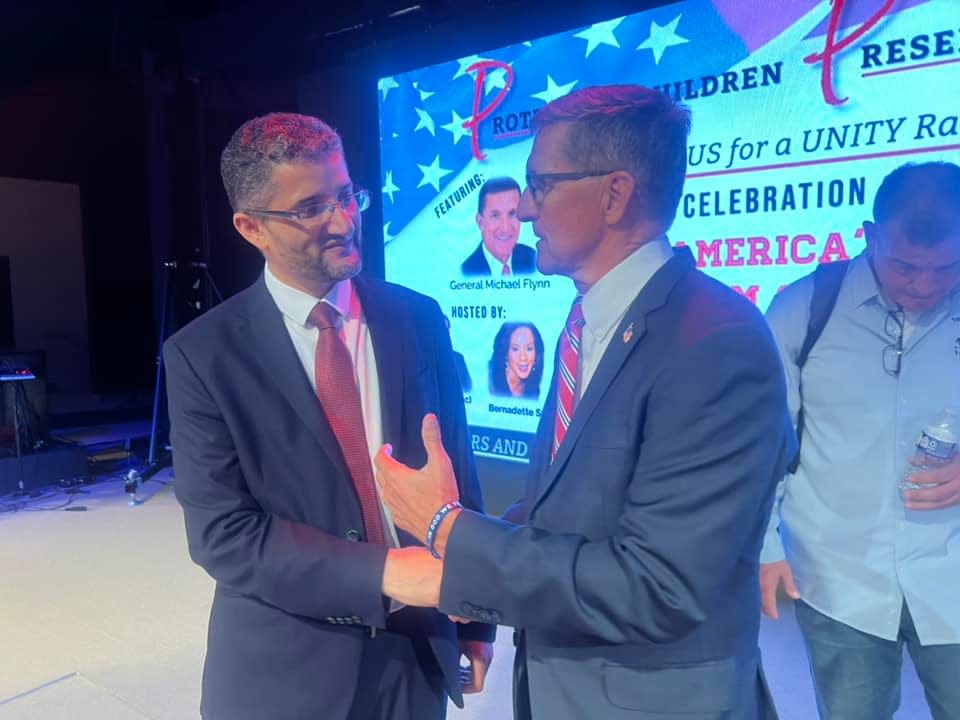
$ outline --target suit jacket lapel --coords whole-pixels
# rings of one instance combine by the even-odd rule
[[[396,301],[391,299],[383,286],[362,277],[356,277],[353,284],[359,296],[365,321],[370,332],[375,355],[380,392],[380,399],[384,442],[396,445],[403,441],[402,395],[405,384],[403,376],[404,364],[409,361],[404,335],[403,316],[395,312]]]
[[[531,512],[542,500],[555,482],[585,426],[590,422],[608,388],[646,333],[648,315],[666,303],[672,290],[680,278],[696,266],[688,248],[674,248],[674,257],[658,270],[635,298],[611,338],[586,391],[575,408],[572,420],[554,461],[548,466],[531,508]],[[555,377],[550,394],[555,394]],[[547,407],[556,407],[552,400]]]
[[[414,352],[407,341],[408,334],[405,313],[398,312],[397,299],[390,294],[389,287],[358,276],[353,283],[360,299],[366,324],[369,330],[375,354],[380,393],[383,443],[392,443],[399,454],[404,453],[414,435],[419,438],[419,425],[414,428],[404,426],[404,395],[407,385],[404,381],[404,372],[410,369],[412,363],[416,363]],[[418,540],[402,529],[396,528],[399,544],[403,547],[421,545]]]
[[[326,453],[339,464],[344,475],[349,475],[341,449],[318,400],[307,378],[294,348],[280,312],[269,293],[262,277],[251,289],[250,312],[245,318],[241,318],[238,329],[249,338],[256,338],[256,358],[265,368],[267,378],[274,382],[279,392],[293,408],[307,429],[315,437]]]

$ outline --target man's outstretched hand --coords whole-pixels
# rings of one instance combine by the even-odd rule
[[[391,445],[384,445],[378,453],[374,461],[377,471],[377,479],[383,501],[390,510],[395,524],[421,541],[425,543],[429,525],[436,513],[448,503],[459,500],[459,490],[449,457],[443,446],[439,422],[434,414],[426,414],[422,424],[422,436],[427,455],[427,464],[419,470],[414,470],[394,459]],[[452,517],[443,521],[448,527],[453,521]]]

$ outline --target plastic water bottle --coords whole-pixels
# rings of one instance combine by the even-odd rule
[[[916,444],[915,452],[909,465],[900,482],[900,490],[919,489],[937,486],[934,484],[913,482],[911,478],[914,473],[938,468],[950,463],[957,451],[958,431],[960,427],[957,411],[952,408],[945,408],[932,423],[923,428]]]

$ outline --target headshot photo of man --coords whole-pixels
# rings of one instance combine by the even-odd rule
[[[531,274],[536,271],[536,253],[533,248],[518,243],[520,224],[517,213],[521,194],[520,185],[510,177],[496,177],[488,181],[480,188],[476,221],[481,233],[481,242],[470,256],[461,264],[461,273],[466,276],[505,276]]]

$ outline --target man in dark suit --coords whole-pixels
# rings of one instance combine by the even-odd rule
[[[530,274],[536,271],[536,253],[532,248],[518,243],[520,224],[517,211],[521,193],[519,184],[510,177],[498,177],[486,181],[479,191],[476,221],[481,233],[481,242],[476,249],[461,265],[461,273],[466,276],[505,276]]]
[[[666,237],[682,193],[689,114],[664,94],[638,86],[587,88],[552,102],[538,113],[520,213],[538,235],[539,270],[571,277],[578,291],[558,346],[553,388],[543,413],[524,502],[513,524],[456,507],[432,524],[431,543],[444,564],[429,577],[392,584],[387,593],[417,604],[436,597],[441,611],[520,628],[515,682],[518,717],[551,718],[754,720],[776,716],[759,666],[758,556],[774,489],[795,449],[780,362],[763,318],[748,301],[698,271],[688,248],[672,249]],[[427,419],[429,464],[421,471],[409,470],[384,451],[377,458],[384,498],[399,525],[422,538],[438,508],[458,498],[455,480],[433,420]]]
[[[388,602],[381,589],[397,571],[418,572],[424,557],[409,545],[414,539],[397,529],[377,498],[371,456],[383,441],[393,444],[404,461],[416,466],[426,460],[419,425],[423,412],[437,412],[465,502],[480,512],[482,502],[470,451],[462,397],[443,316],[435,302],[403,288],[360,277],[360,212],[369,205],[368,193],[352,185],[337,132],[319,120],[301,115],[273,114],[248,122],[235,133],[222,155],[221,170],[238,232],[261,251],[267,264],[259,282],[205,314],[169,339],[164,347],[178,501],[182,503],[191,557],[216,580],[203,681],[202,715],[208,720],[281,719],[287,718],[439,720],[445,716],[447,696],[462,705],[461,693],[479,689],[491,657],[492,626],[456,627],[444,614]],[[473,680],[461,688],[460,652],[472,660]]]
[[[463,355],[454,349],[453,358],[457,375],[460,381],[461,388],[465,394],[472,389],[472,380]],[[451,332],[450,322],[446,315],[444,315],[444,322],[448,332]]]

